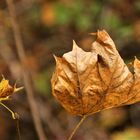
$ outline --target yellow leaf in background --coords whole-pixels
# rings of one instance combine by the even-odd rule
[[[7,109],[11,114],[13,119],[18,119],[19,117],[17,113],[15,113],[3,103],[2,102],[2,101],[7,100],[8,100],[11,95],[16,92],[21,90],[22,89],[24,88],[22,87],[16,88],[16,82],[13,87],[9,84],[9,80],[6,80],[3,76],[3,78],[0,83],[0,105],[1,105]]]
[[[23,89],[23,87],[17,88],[16,87],[16,83],[13,87],[9,84],[9,80],[6,80],[3,76],[3,78],[0,83],[0,101],[7,100],[8,100],[9,97],[14,93],[22,89]]]

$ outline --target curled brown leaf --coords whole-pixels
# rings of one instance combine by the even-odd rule
[[[75,42],[73,42],[73,50],[63,55],[63,57],[55,57],[56,63],[56,69],[52,77],[52,90],[53,94],[66,110],[71,113],[77,115],[87,115],[92,114],[99,111],[110,108],[124,105],[134,103],[140,100],[140,92],[139,88],[140,82],[140,61],[137,59],[135,59],[134,64],[134,74],[131,73],[116,49],[115,45],[113,41],[105,30],[96,32],[97,37],[96,41],[92,45],[91,52],[86,52],[77,46]]]

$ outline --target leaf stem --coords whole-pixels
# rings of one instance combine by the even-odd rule
[[[12,118],[15,119],[17,119],[17,115],[18,117],[17,113],[14,112],[4,104],[5,103],[0,102],[1,105],[5,108],[12,114]]]
[[[73,130],[68,139],[68,140],[72,140],[73,137],[76,132],[83,122],[87,117],[88,116],[84,115],[76,126]]]

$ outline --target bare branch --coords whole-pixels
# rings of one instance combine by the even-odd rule
[[[35,127],[39,138],[41,140],[45,140],[47,139],[43,130],[43,129],[40,118],[38,111],[39,109],[37,108],[37,104],[34,97],[31,78],[30,72],[27,68],[25,64],[26,57],[24,49],[24,47],[20,31],[18,22],[17,22],[15,9],[14,5],[13,0],[6,0],[7,2],[8,7],[11,20],[13,32],[14,32],[15,41],[18,54],[22,67],[22,74],[25,87],[27,94],[27,96],[31,111],[34,122]]]

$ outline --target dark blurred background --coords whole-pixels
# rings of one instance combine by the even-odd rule
[[[50,81],[55,65],[53,54],[60,56],[72,49],[72,40],[74,39],[80,47],[87,51],[90,50],[91,43],[96,39],[88,33],[95,32],[99,29],[105,29],[110,35],[114,41],[122,57],[127,64],[134,59],[134,56],[140,57],[140,0],[70,0],[72,1],[64,0],[15,0],[16,13],[20,27],[26,52],[27,62],[27,66],[32,73],[32,77],[36,100],[39,109],[38,112],[40,114],[44,129],[46,134],[50,140],[63,140],[67,138],[71,131],[78,122],[80,118],[67,113],[53,97],[51,93],[51,86]],[[140,140],[140,103],[138,103],[133,105],[111,109],[93,115],[89,117],[85,121],[76,134],[73,140]],[[0,73],[10,80],[12,85],[17,80],[18,85],[23,85],[21,78],[21,71],[16,49],[10,20],[5,0],[0,0]],[[13,100],[5,102],[11,109],[19,113],[20,117],[20,128],[22,140],[36,140],[38,139],[33,122],[32,116],[30,110],[25,91],[24,90],[20,93],[13,96]],[[0,140],[17,140],[16,122],[11,118],[11,114],[2,107],[0,105]]]

